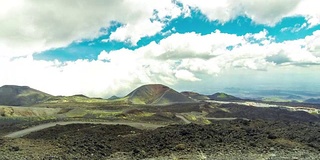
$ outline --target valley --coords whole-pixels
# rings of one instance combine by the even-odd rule
[[[128,159],[138,159],[159,158],[172,159],[177,158],[198,159],[202,157],[221,158],[251,155],[252,159],[261,158],[278,158],[282,156],[289,158],[305,156],[310,159],[316,159],[320,149],[320,117],[318,105],[312,104],[296,103],[292,105],[251,100],[245,100],[223,93],[218,93],[208,96],[192,92],[178,92],[164,85],[153,84],[139,87],[124,97],[115,97],[111,99],[91,98],[83,95],[65,96],[55,96],[35,90],[29,87],[5,86],[5,92],[0,90],[0,94],[11,95],[9,101],[5,98],[0,98],[0,150],[2,154],[0,159]],[[40,151],[39,145],[46,145],[46,151]],[[122,137],[121,141],[118,136]]]

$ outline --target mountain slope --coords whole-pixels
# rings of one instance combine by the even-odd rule
[[[304,101],[305,103],[316,104],[320,104],[320,98],[311,98],[309,99],[308,99]]]
[[[195,92],[183,91],[185,92],[181,92],[182,94],[193,99],[198,100],[209,100],[209,97],[205,95],[200,94]]]
[[[129,102],[133,104],[155,104],[160,105],[164,104],[177,103],[184,103],[195,102],[195,101],[188,97],[166,86],[159,84],[151,84],[149,85],[144,85],[136,89],[126,96],[127,97]]]
[[[51,97],[53,97],[52,96],[48,94],[31,88],[27,86],[6,85],[5,85],[1,87],[0,88],[0,105],[20,106],[29,105],[35,104],[45,100]]]
[[[230,95],[229,95],[225,93],[216,93],[212,95],[207,96],[212,100],[223,101],[232,101],[241,100],[240,98]]]

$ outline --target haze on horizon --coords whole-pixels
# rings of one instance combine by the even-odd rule
[[[255,0],[240,0],[236,1],[228,0],[215,1],[205,0],[91,0],[60,0],[50,1],[28,0],[0,0],[0,68],[0,85],[26,85],[54,95],[66,95],[83,94],[94,97],[109,97],[113,95],[123,96],[142,84],[160,83],[181,91],[189,90],[207,94],[232,88],[252,90],[296,90],[310,92],[320,91],[320,13],[317,0]]]

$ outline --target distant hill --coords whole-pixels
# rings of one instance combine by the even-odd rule
[[[306,103],[316,104],[320,104],[320,98],[311,98],[304,101]]]
[[[185,91],[180,93],[182,93],[182,94],[193,99],[198,100],[209,100],[210,98],[208,96],[197,93],[195,92]]]
[[[207,96],[212,100],[223,101],[234,101],[241,100],[240,98],[230,95],[229,95],[225,93],[216,93],[212,95]]]
[[[286,97],[286,99],[293,100],[301,100],[304,98],[302,96],[296,95],[290,95]]]
[[[159,84],[151,84],[147,85],[144,85],[136,89],[126,96],[127,97],[129,102],[133,104],[158,104],[158,105],[174,103],[184,103],[195,102],[194,100],[170,88],[166,86]]]
[[[91,98],[81,94],[77,94],[79,95],[67,96],[53,96],[49,98],[45,101],[43,102],[46,103],[87,103],[100,102],[104,102],[108,101],[100,98]]]
[[[46,93],[31,88],[27,86],[6,85],[5,85],[1,87],[0,88],[0,105],[18,106],[31,105],[36,104],[48,99],[48,98],[52,97],[52,96]]]
[[[110,97],[106,100],[115,100],[120,98],[118,97],[114,95]]]

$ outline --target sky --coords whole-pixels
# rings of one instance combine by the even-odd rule
[[[84,94],[88,96],[108,98],[113,95],[124,96],[137,87],[146,84],[158,83],[166,85],[180,91],[193,91],[205,94],[210,94],[232,88],[240,89],[281,90],[299,90],[309,92],[320,90],[320,13],[317,0],[221,0],[217,1],[207,0],[67,0],[0,0],[0,85],[25,85],[55,95],[65,95]]]

